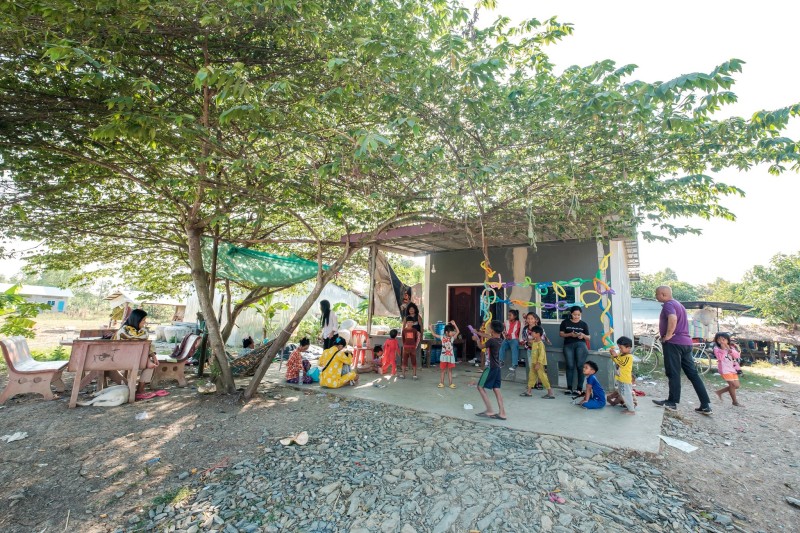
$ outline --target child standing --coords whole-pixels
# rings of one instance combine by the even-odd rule
[[[455,322],[451,320],[444,328],[444,335],[441,336],[436,334],[430,325],[428,327],[431,333],[436,339],[440,339],[442,344],[442,349],[440,361],[440,381],[438,388],[444,388],[444,376],[446,371],[450,389],[456,388],[452,378],[452,370],[455,366],[455,358],[454,354],[453,339],[460,333]]]
[[[717,333],[714,339],[715,345],[713,350],[717,361],[719,375],[726,381],[727,385],[721,389],[715,391],[721,402],[723,393],[729,393],[734,406],[741,406],[737,399],[736,391],[740,386],[737,370],[738,362],[741,356],[737,346],[731,343],[731,339],[729,333]]]
[[[588,360],[583,364],[583,374],[586,378],[583,397],[576,403],[586,409],[599,409],[604,407],[606,403],[606,399],[605,392],[595,375],[599,368],[595,362]]]
[[[502,341],[500,352],[500,359],[504,360],[507,349],[511,349],[511,365],[509,369],[509,378],[513,378],[514,374],[518,365],[520,341],[521,329],[521,324],[519,320],[519,310],[510,309],[507,314],[508,319],[505,324],[505,340]]]
[[[526,361],[529,371],[532,365],[531,360],[531,346],[532,332],[534,327],[537,326],[541,327],[541,319],[535,312],[530,312],[525,315],[525,325],[522,329],[520,344],[526,351]],[[546,345],[550,345],[552,344],[542,328],[541,340]],[[544,386],[540,383],[535,383],[534,389],[541,390]]]
[[[521,396],[532,397],[532,389],[538,380],[547,390],[547,394],[542,397],[546,399],[555,399],[546,371],[547,358],[543,340],[544,330],[539,326],[533,326],[530,332],[529,343],[531,353],[530,360],[530,367],[528,377],[528,388]]]
[[[478,382],[477,388],[486,408],[484,412],[477,413],[476,416],[503,420],[507,419],[502,396],[500,389],[501,385],[501,372],[500,351],[502,344],[501,336],[503,331],[503,323],[497,320],[491,321],[491,336],[483,344],[485,346],[489,364],[488,368],[485,368]],[[493,390],[497,400],[499,413],[493,413],[491,405],[486,390]],[[472,338],[480,345],[479,335],[483,339],[487,336],[475,331],[477,335]]]
[[[609,350],[613,361],[617,366],[617,371],[615,377],[619,393],[623,400],[626,408],[622,413],[628,415],[635,415],[633,395],[633,380],[632,371],[633,367],[632,344],[632,339],[623,336],[617,339],[617,344],[618,350],[612,346]]]
[[[406,369],[407,363],[413,367],[413,379],[417,380],[417,362],[416,351],[421,339],[421,333],[416,329],[414,320],[408,319],[405,323],[402,333],[403,347],[401,366],[402,370],[401,378],[405,379]]]
[[[400,352],[399,344],[397,339],[398,333],[397,329],[392,329],[389,333],[389,339],[384,343],[381,370],[381,374],[386,374],[391,367],[391,375],[396,375],[396,359]]]

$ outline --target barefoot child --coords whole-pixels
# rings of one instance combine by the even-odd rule
[[[500,352],[502,341],[503,323],[499,321],[495,320],[491,322],[491,336],[483,344],[486,349],[487,356],[489,360],[489,367],[485,368],[478,382],[477,389],[486,407],[485,412],[477,413],[476,416],[503,420],[507,419],[502,396],[500,389],[501,385],[501,373]],[[494,413],[490,401],[486,392],[487,389],[494,391],[498,404],[499,413]],[[482,344],[479,338],[486,338],[486,335],[475,331],[476,335],[473,338],[477,344]]]
[[[626,408],[622,413],[628,415],[635,415],[633,395],[633,383],[632,374],[633,356],[631,355],[632,347],[632,340],[625,336],[617,338],[617,345],[618,349],[613,347],[609,350],[613,361],[617,366],[617,371],[615,377],[619,394],[622,398]]]
[[[595,362],[588,360],[583,364],[583,374],[586,378],[583,397],[576,403],[586,409],[599,409],[605,407],[606,401],[605,392],[595,375],[599,368]]]
[[[391,367],[391,374],[392,376],[396,375],[396,359],[400,352],[399,344],[397,338],[398,332],[396,329],[392,329],[389,333],[389,339],[384,343],[383,347],[382,364],[380,374],[386,374]]]
[[[718,370],[720,376],[726,381],[727,385],[719,390],[715,391],[721,402],[723,393],[729,393],[734,406],[741,406],[737,399],[736,391],[740,386],[737,370],[738,362],[741,356],[737,346],[731,343],[730,335],[727,333],[717,333],[714,339],[714,354],[717,360]]]
[[[542,326],[533,326],[529,332],[529,344],[531,352],[530,359],[531,368],[529,370],[527,391],[520,395],[529,397],[532,396],[532,389],[538,380],[547,390],[547,394],[542,397],[546,399],[555,399],[546,372],[546,366],[547,360],[545,348],[542,339],[544,332]]]
[[[444,328],[444,335],[440,336],[436,334],[430,325],[427,327],[435,338],[441,340],[442,345],[442,349],[440,361],[440,381],[438,388],[444,388],[444,377],[447,372],[450,389],[455,389],[456,387],[452,379],[452,370],[455,366],[455,360],[453,344],[453,339],[460,333],[455,322],[451,320]]]
[[[414,320],[408,318],[402,332],[403,348],[401,365],[402,369],[402,373],[401,378],[405,379],[406,369],[407,363],[413,367],[413,379],[417,379],[417,362],[416,351],[421,339],[421,333],[416,329]]]

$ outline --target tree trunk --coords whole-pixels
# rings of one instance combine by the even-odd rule
[[[221,332],[223,340],[226,343],[229,338],[235,325],[236,320],[241,313],[243,311],[249,306],[272,292],[277,292],[277,290],[272,290],[261,287],[257,287],[251,291],[243,300],[234,306],[226,323]]]
[[[324,271],[320,268],[315,286],[302,305],[297,310],[287,326],[282,329],[267,352],[259,365],[245,390],[244,397],[247,400],[251,399],[256,393],[263,377],[270,366],[277,352],[285,346],[294,330],[309,310],[326,285],[342,267],[356,249],[348,246],[343,254],[329,270]]]
[[[189,263],[201,310],[205,319],[208,332],[208,339],[211,344],[214,356],[217,360],[221,371],[221,383],[217,388],[222,392],[231,394],[235,391],[235,386],[225,351],[218,318],[211,299],[208,276],[203,265],[201,246],[201,230],[187,226],[187,231],[189,250]]]

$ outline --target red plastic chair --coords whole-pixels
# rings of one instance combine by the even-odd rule
[[[353,361],[353,366],[356,367],[360,364],[364,364],[366,360],[366,353],[372,353],[372,348],[367,330],[352,329],[350,342],[353,347],[354,360]]]

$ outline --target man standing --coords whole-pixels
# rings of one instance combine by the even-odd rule
[[[672,289],[668,286],[661,286],[656,289],[655,295],[657,300],[663,304],[659,320],[659,330],[663,348],[665,372],[669,382],[669,392],[667,400],[652,400],[656,405],[673,410],[677,410],[677,405],[680,401],[681,389],[681,368],[692,384],[700,402],[700,407],[694,411],[704,414],[711,414],[710,399],[701,378],[698,374],[691,354],[692,348],[692,340],[689,334],[687,314],[682,304],[672,298]]]

